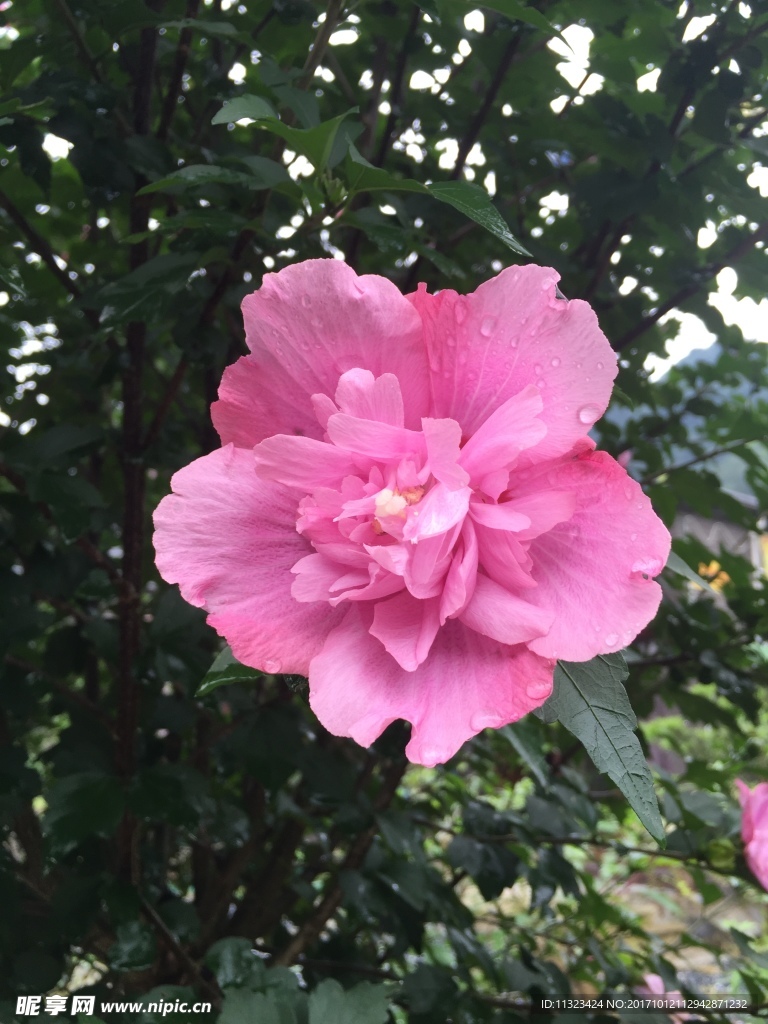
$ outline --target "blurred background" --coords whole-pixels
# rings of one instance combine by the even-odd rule
[[[3,0],[0,12],[0,332],[5,370],[0,395],[0,523],[3,569],[0,795],[0,1018],[12,1021],[20,994],[93,994],[99,998],[210,1000],[220,1024],[467,1024],[524,1020],[537,997],[615,991],[736,992],[764,1017],[768,993],[767,897],[744,865],[734,779],[768,780],[766,525],[768,505],[768,203],[768,13],[755,3],[678,0],[493,0],[480,7],[458,0],[243,0]],[[346,259],[358,272],[384,274],[408,292],[418,284],[467,291],[524,256],[559,270],[563,295],[591,302],[621,361],[612,407],[593,434],[641,482],[675,537],[675,552],[712,586],[665,571],[663,610],[627,653],[627,688],[660,798],[668,845],[661,851],[619,792],[564,726],[535,718],[477,737],[444,768],[414,768],[403,761],[404,728],[396,725],[368,752],[324,732],[306,706],[301,680],[266,677],[228,661],[203,616],[158,579],[149,542],[150,516],[176,469],[219,444],[207,413],[224,367],[245,352],[239,304],[268,271],[311,257]],[[159,1021],[152,1011],[103,1016],[106,1021]]]

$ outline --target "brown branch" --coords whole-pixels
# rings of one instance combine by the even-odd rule
[[[757,441],[764,441],[764,435],[759,435],[754,438],[748,438],[735,441],[698,456],[693,457],[683,462],[661,470],[645,478],[641,482],[643,486],[669,474],[709,460],[719,455],[733,451]]]
[[[189,365],[187,358],[183,355],[179,361],[160,402],[151,423],[141,444],[142,451],[146,451],[156,440],[165,418],[180,388]]]
[[[520,34],[515,34],[507,44],[482,103],[471,123],[468,130],[460,142],[456,162],[450,176],[452,180],[458,179],[463,170],[468,156],[477,139],[497,97],[506,76],[514,60],[519,47],[521,38]]]
[[[340,875],[345,871],[360,868],[375,837],[379,831],[378,825],[375,824],[363,832],[352,842],[343,861],[333,874],[326,888],[326,892],[317,907],[282,951],[274,957],[273,963],[280,965],[290,965],[303,953],[305,949],[319,937],[323,929],[342,902],[342,891],[340,883]],[[407,766],[407,761],[404,759],[393,762],[385,774],[381,789],[374,803],[375,811],[382,811],[391,803]]]
[[[7,195],[0,191],[0,208],[4,209],[11,220],[22,232],[46,265],[62,286],[75,298],[79,298],[81,294],[79,287],[57,263],[57,259],[61,259],[53,251],[47,240],[35,229]]]
[[[326,16],[318,31],[304,65],[302,76],[298,84],[300,89],[306,89],[313,77],[316,69],[319,65],[328,46],[330,37],[339,21],[343,10],[344,0],[330,0],[326,12]]]
[[[718,274],[724,267],[733,265],[741,259],[760,241],[768,238],[768,221],[763,221],[758,228],[727,253],[722,260],[711,265],[702,272],[697,281],[684,286],[655,310],[622,336],[614,346],[615,351],[621,351],[652,327],[664,316],[680,304],[699,292],[705,283]]]
[[[216,1009],[220,1009],[221,1001],[221,993],[216,983],[207,979],[203,973],[201,965],[195,962],[189,954],[182,946],[150,902],[142,896],[141,901],[144,911],[169,949],[188,970],[196,982],[208,994]]]
[[[36,674],[45,679],[47,683],[55,689],[58,694],[95,718],[107,731],[110,735],[114,737],[114,729],[112,723],[100,708],[80,693],[71,689],[60,679],[35,664],[6,653],[4,657],[5,663],[26,672]]]
[[[389,95],[390,110],[374,163],[377,166],[382,166],[393,137],[395,126],[400,115],[400,108],[409,49],[416,32],[421,15],[421,11],[417,4],[413,4],[407,30],[399,51]],[[378,109],[377,103],[377,110],[372,113],[374,125]]]
[[[168,132],[178,105],[178,98],[181,91],[184,73],[189,56],[193,32],[192,27],[186,27],[181,29],[177,48],[166,94],[162,104],[162,108],[160,120],[156,134],[158,140],[163,141],[167,138]],[[187,0],[185,15],[186,19],[196,19],[199,7],[200,0]]]

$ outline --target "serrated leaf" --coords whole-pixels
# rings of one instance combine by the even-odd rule
[[[678,555],[673,551],[671,551],[664,567],[680,575],[693,582],[703,589],[715,594],[717,593],[711,585],[697,573]]]
[[[198,698],[206,696],[220,687],[234,683],[255,681],[261,677],[261,673],[257,670],[241,664],[235,659],[228,645],[215,659],[195,694]]]
[[[547,764],[540,749],[535,743],[530,735],[531,729],[530,721],[523,720],[512,725],[507,726],[500,730],[501,735],[511,744],[520,757],[528,767],[539,785],[543,788],[548,787],[548,777]]]
[[[326,979],[309,996],[309,1024],[327,1024],[330,1020],[336,1024],[385,1024],[388,1019],[388,1000],[383,986],[364,982],[346,990],[334,979]]]
[[[475,183],[451,181],[437,182],[426,185],[412,179],[402,179],[370,164],[359,153],[354,146],[350,146],[345,169],[351,192],[383,190],[415,192],[430,195],[434,198],[453,207],[477,223],[519,254],[531,255],[514,236],[501,215],[493,205],[487,192]]]
[[[635,730],[637,723],[623,684],[628,672],[624,658],[619,654],[608,654],[583,663],[557,662],[554,692],[542,709],[546,721],[558,720],[581,741],[598,770],[609,776],[622,792],[645,827],[661,846],[665,846],[665,833],[654,790],[652,777]]]
[[[532,255],[514,236],[498,210],[494,207],[488,194],[484,189],[474,183],[461,181],[434,182],[427,186],[429,193],[441,201],[450,205],[483,227],[514,251],[527,256]]]

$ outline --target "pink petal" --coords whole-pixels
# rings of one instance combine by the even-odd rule
[[[414,672],[406,672],[369,633],[372,615],[370,609],[363,606],[352,609],[342,624],[331,633],[322,651],[310,665],[310,703],[321,722],[335,735],[350,736],[361,745],[369,746],[391,722],[401,717],[411,722],[414,728],[405,754],[414,762],[430,766],[446,761],[471,737],[487,727],[496,727],[517,720],[546,700],[552,689],[553,662],[534,655],[522,645],[511,648],[473,632],[452,619],[438,632],[428,657]]]
[[[408,672],[412,672],[426,659],[439,628],[438,599],[418,600],[406,591],[375,604],[373,620],[369,632],[381,642],[392,657]]]
[[[468,486],[453,490],[441,482],[431,488],[420,502],[410,507],[403,533],[404,538],[414,542],[443,534],[462,522],[468,511],[471,490]]]
[[[469,439],[461,452],[459,463],[471,476],[473,483],[495,499],[506,484],[506,477],[502,476],[496,483],[497,470],[511,467],[523,450],[533,448],[547,432],[543,422],[537,418],[543,407],[538,388],[528,386],[505,402],[491,414]],[[497,485],[488,486],[491,478]]]
[[[469,482],[469,474],[456,463],[460,453],[461,429],[457,421],[425,418],[422,421],[422,429],[426,444],[428,463],[432,474],[436,479],[452,489],[464,488]]]
[[[238,447],[250,448],[259,442],[276,433],[294,434],[320,438],[322,434],[318,427],[317,419],[307,407],[304,394],[284,372],[277,361],[266,352],[257,356],[252,354],[242,357],[225,369],[218,391],[219,398],[209,407],[213,422],[223,445],[233,443]]]
[[[577,506],[577,495],[573,492],[548,489],[520,497],[513,497],[505,504],[512,510],[527,517],[530,521],[530,526],[522,530],[518,538],[523,543],[548,532],[556,525],[570,519]]]
[[[306,494],[318,487],[337,487],[354,467],[349,454],[336,448],[330,444],[307,437],[276,435],[263,441],[255,447],[252,455],[254,470],[263,480],[275,481],[287,487],[296,488]]]
[[[291,397],[300,408],[308,409],[310,396],[317,394],[334,395],[341,375],[355,368],[370,370],[376,378],[388,372],[397,376],[403,391],[406,426],[417,428],[428,405],[429,374],[420,321],[411,304],[387,278],[371,275],[358,277],[348,265],[332,259],[319,259],[291,265],[274,274],[265,275],[261,289],[245,298],[242,305],[248,346],[260,362],[264,390]],[[276,422],[271,434],[284,428]]]
[[[344,413],[336,413],[329,418],[326,428],[329,437],[333,444],[346,451],[366,456],[378,461],[400,459],[412,455],[423,457],[427,454],[424,439],[421,432],[355,417]]]
[[[335,401],[340,411],[361,418],[382,422],[401,428],[404,422],[403,400],[399,381],[393,374],[387,373],[376,379],[370,371],[357,368],[346,372],[341,378],[335,394]]]
[[[670,547],[670,535],[637,483],[606,453],[601,452],[543,465],[515,475],[515,489],[521,497],[551,487],[576,494],[579,503],[571,518],[531,542],[529,550],[537,587],[526,594],[527,600],[556,614],[548,636],[531,641],[530,648],[545,657],[579,661],[620,649],[630,643],[655,615],[661,599],[661,587],[647,577],[657,575],[666,563]]]
[[[520,541],[509,532],[489,529],[478,524],[476,528],[480,562],[488,576],[507,589],[513,592],[536,587],[537,583],[531,575],[532,561]]]
[[[442,591],[444,579],[451,565],[452,552],[461,529],[461,524],[457,523],[451,530],[434,537],[427,537],[412,547],[410,557],[406,565],[404,577],[408,590],[416,597],[423,599],[438,596]]]
[[[458,616],[466,607],[473,595],[477,577],[478,557],[478,546],[476,533],[471,520],[466,519],[462,527],[460,538],[454,551],[449,569],[445,579],[440,606],[440,621],[442,626],[447,618]]]
[[[495,410],[528,385],[540,386],[544,407],[541,417],[548,431],[529,455],[533,461],[565,454],[605,411],[617,371],[616,356],[599,327],[590,305],[580,300],[565,301],[556,297],[557,271],[532,265],[508,268],[464,298],[447,289],[431,296],[423,289],[408,297],[422,316],[432,372],[433,415],[458,419],[466,436],[473,434]]]
[[[253,471],[253,453],[229,445],[197,460],[174,475],[172,482],[174,493],[164,498],[155,513],[155,545],[159,572],[167,582],[178,583],[185,600],[210,612],[208,622],[227,639],[239,661],[268,672],[292,672],[306,674],[311,658],[320,650],[329,631],[339,623],[343,614],[325,604],[314,607],[298,604],[291,595],[292,566],[312,549],[294,527],[296,495],[275,485],[265,485]]]
[[[460,616],[460,621],[475,631],[505,644],[513,645],[526,642],[538,637],[545,636],[551,627],[555,614],[537,607],[526,600],[513,594],[485,575],[478,573],[473,596]]]
[[[491,529],[508,531],[516,533],[531,528],[531,520],[528,516],[517,511],[511,503],[493,504],[487,504],[479,502],[471,502],[469,512],[474,521]]]

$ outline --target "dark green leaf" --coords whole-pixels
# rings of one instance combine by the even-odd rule
[[[661,846],[665,841],[664,827],[659,812],[651,774],[635,731],[637,721],[622,683],[628,674],[625,661],[620,654],[609,654],[585,663],[558,662],[555,672],[555,690],[542,710],[549,721],[557,719],[582,742],[598,770],[608,775],[620,789],[643,824]]]

